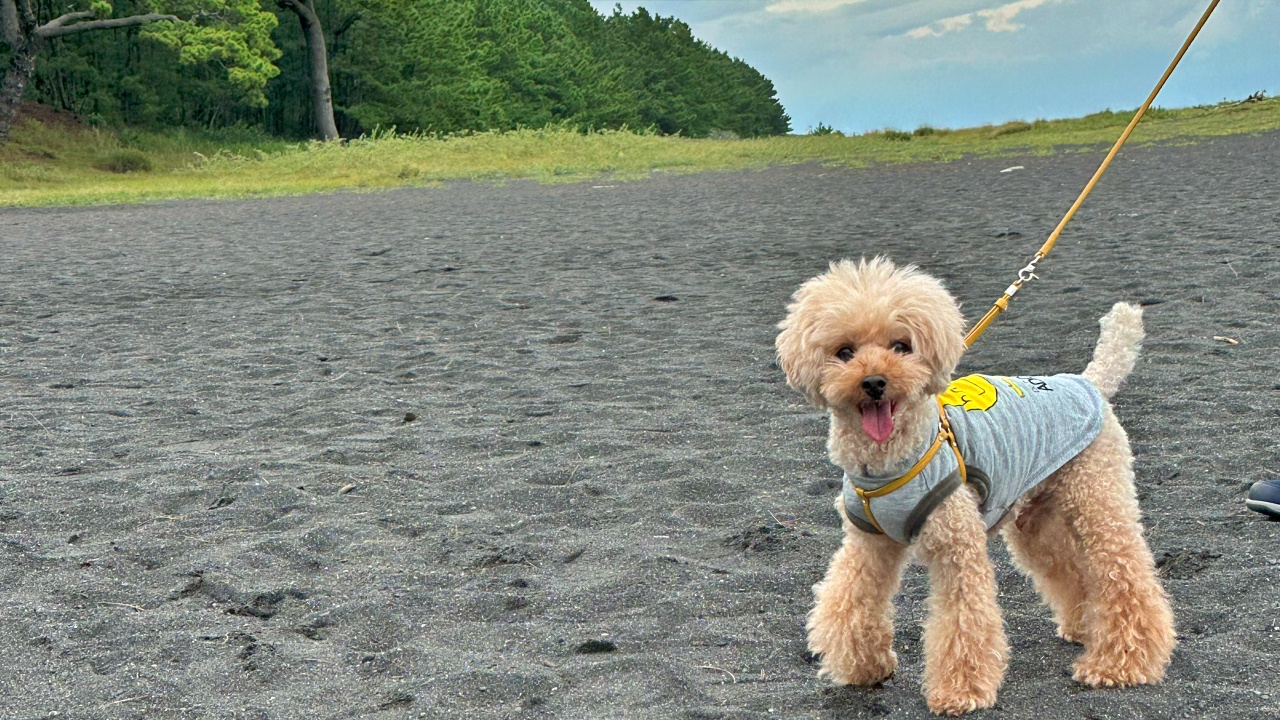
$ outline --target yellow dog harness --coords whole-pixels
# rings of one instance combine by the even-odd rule
[[[884,533],[871,510],[871,499],[888,495],[903,487],[917,476],[930,463],[941,448],[944,442],[949,444],[956,458],[962,483],[967,483],[967,469],[942,403],[942,398],[938,397],[938,407],[940,419],[939,430],[932,444],[922,457],[902,476],[877,489],[867,490],[856,485],[852,486],[861,501],[867,518],[877,532]]]
[[[884,534],[904,544],[913,540],[931,513],[960,486],[973,488],[986,528],[992,528],[1019,499],[1082,450],[1100,433],[1105,417],[1105,402],[1096,387],[1081,375],[1062,374],[1051,376],[995,376],[971,375],[954,380],[938,398],[939,413],[938,430],[932,441],[919,447],[917,459],[901,476],[845,475],[843,492],[846,517],[862,531]],[[942,450],[944,443],[952,449],[949,453]]]

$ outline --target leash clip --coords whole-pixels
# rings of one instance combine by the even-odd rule
[[[1033,279],[1038,279],[1038,276],[1034,273],[1037,264],[1041,258],[1038,254],[1023,268],[1018,271],[1018,281],[1019,285]]]

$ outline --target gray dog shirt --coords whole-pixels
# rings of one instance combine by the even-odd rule
[[[1014,377],[971,375],[954,380],[939,398],[966,466],[968,483],[978,490],[981,501],[980,509],[987,529],[993,528],[1018,499],[1089,445],[1102,429],[1106,404],[1097,388],[1081,375],[1061,374],[1043,377],[1023,376]],[[916,477],[889,494],[869,499],[872,515],[882,531],[897,542],[908,543],[918,533],[929,513],[962,484],[955,452],[944,446]],[[872,492],[903,476],[905,471],[879,477],[846,474],[844,478],[843,501],[850,521],[867,532],[879,532],[868,517],[854,486]],[[911,463],[924,456],[932,440],[912,456]]]

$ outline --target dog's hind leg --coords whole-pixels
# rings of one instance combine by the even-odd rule
[[[1035,516],[1024,523],[1022,517],[1006,525],[1002,532],[1016,565],[1031,577],[1036,589],[1052,610],[1059,637],[1071,642],[1084,643],[1083,614],[1086,603],[1083,576],[1079,565],[1080,557],[1079,544],[1074,532],[1051,504],[1054,500],[1046,498],[1035,501],[1046,505],[1029,511]]]
[[[1108,410],[1105,426],[1094,442],[1060,471],[1065,474],[1055,490],[1064,516],[1078,538],[1085,591],[1085,651],[1075,664],[1074,679],[1092,686],[1119,686],[1159,682],[1163,677],[1176,641],[1172,613],[1166,594],[1157,579],[1152,555],[1143,537],[1133,482],[1132,457],[1124,430]]]
[[[925,624],[924,645],[926,662],[924,688],[928,706],[934,713],[956,715],[994,705],[1007,665],[1008,648],[999,607],[993,566],[988,555],[986,529],[973,495],[966,489],[954,493],[936,509],[926,522],[917,543],[922,557],[928,565],[930,581],[929,616]]]
[[[811,652],[821,656],[820,675],[842,685],[874,685],[890,677],[896,669],[898,659],[892,649],[893,627],[893,597],[898,589],[908,547],[884,536],[866,533],[849,524],[839,498],[836,504],[844,521],[844,539],[841,548],[834,554],[825,578],[814,586],[816,603],[808,617],[808,645]]]

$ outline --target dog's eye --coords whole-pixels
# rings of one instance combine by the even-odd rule
[[[849,362],[854,356],[855,352],[853,348],[849,346],[843,346],[837,350],[836,357],[843,362]]]
[[[890,349],[895,352],[901,354],[908,354],[912,352],[912,348],[907,342],[901,341],[896,341],[890,345]]]

